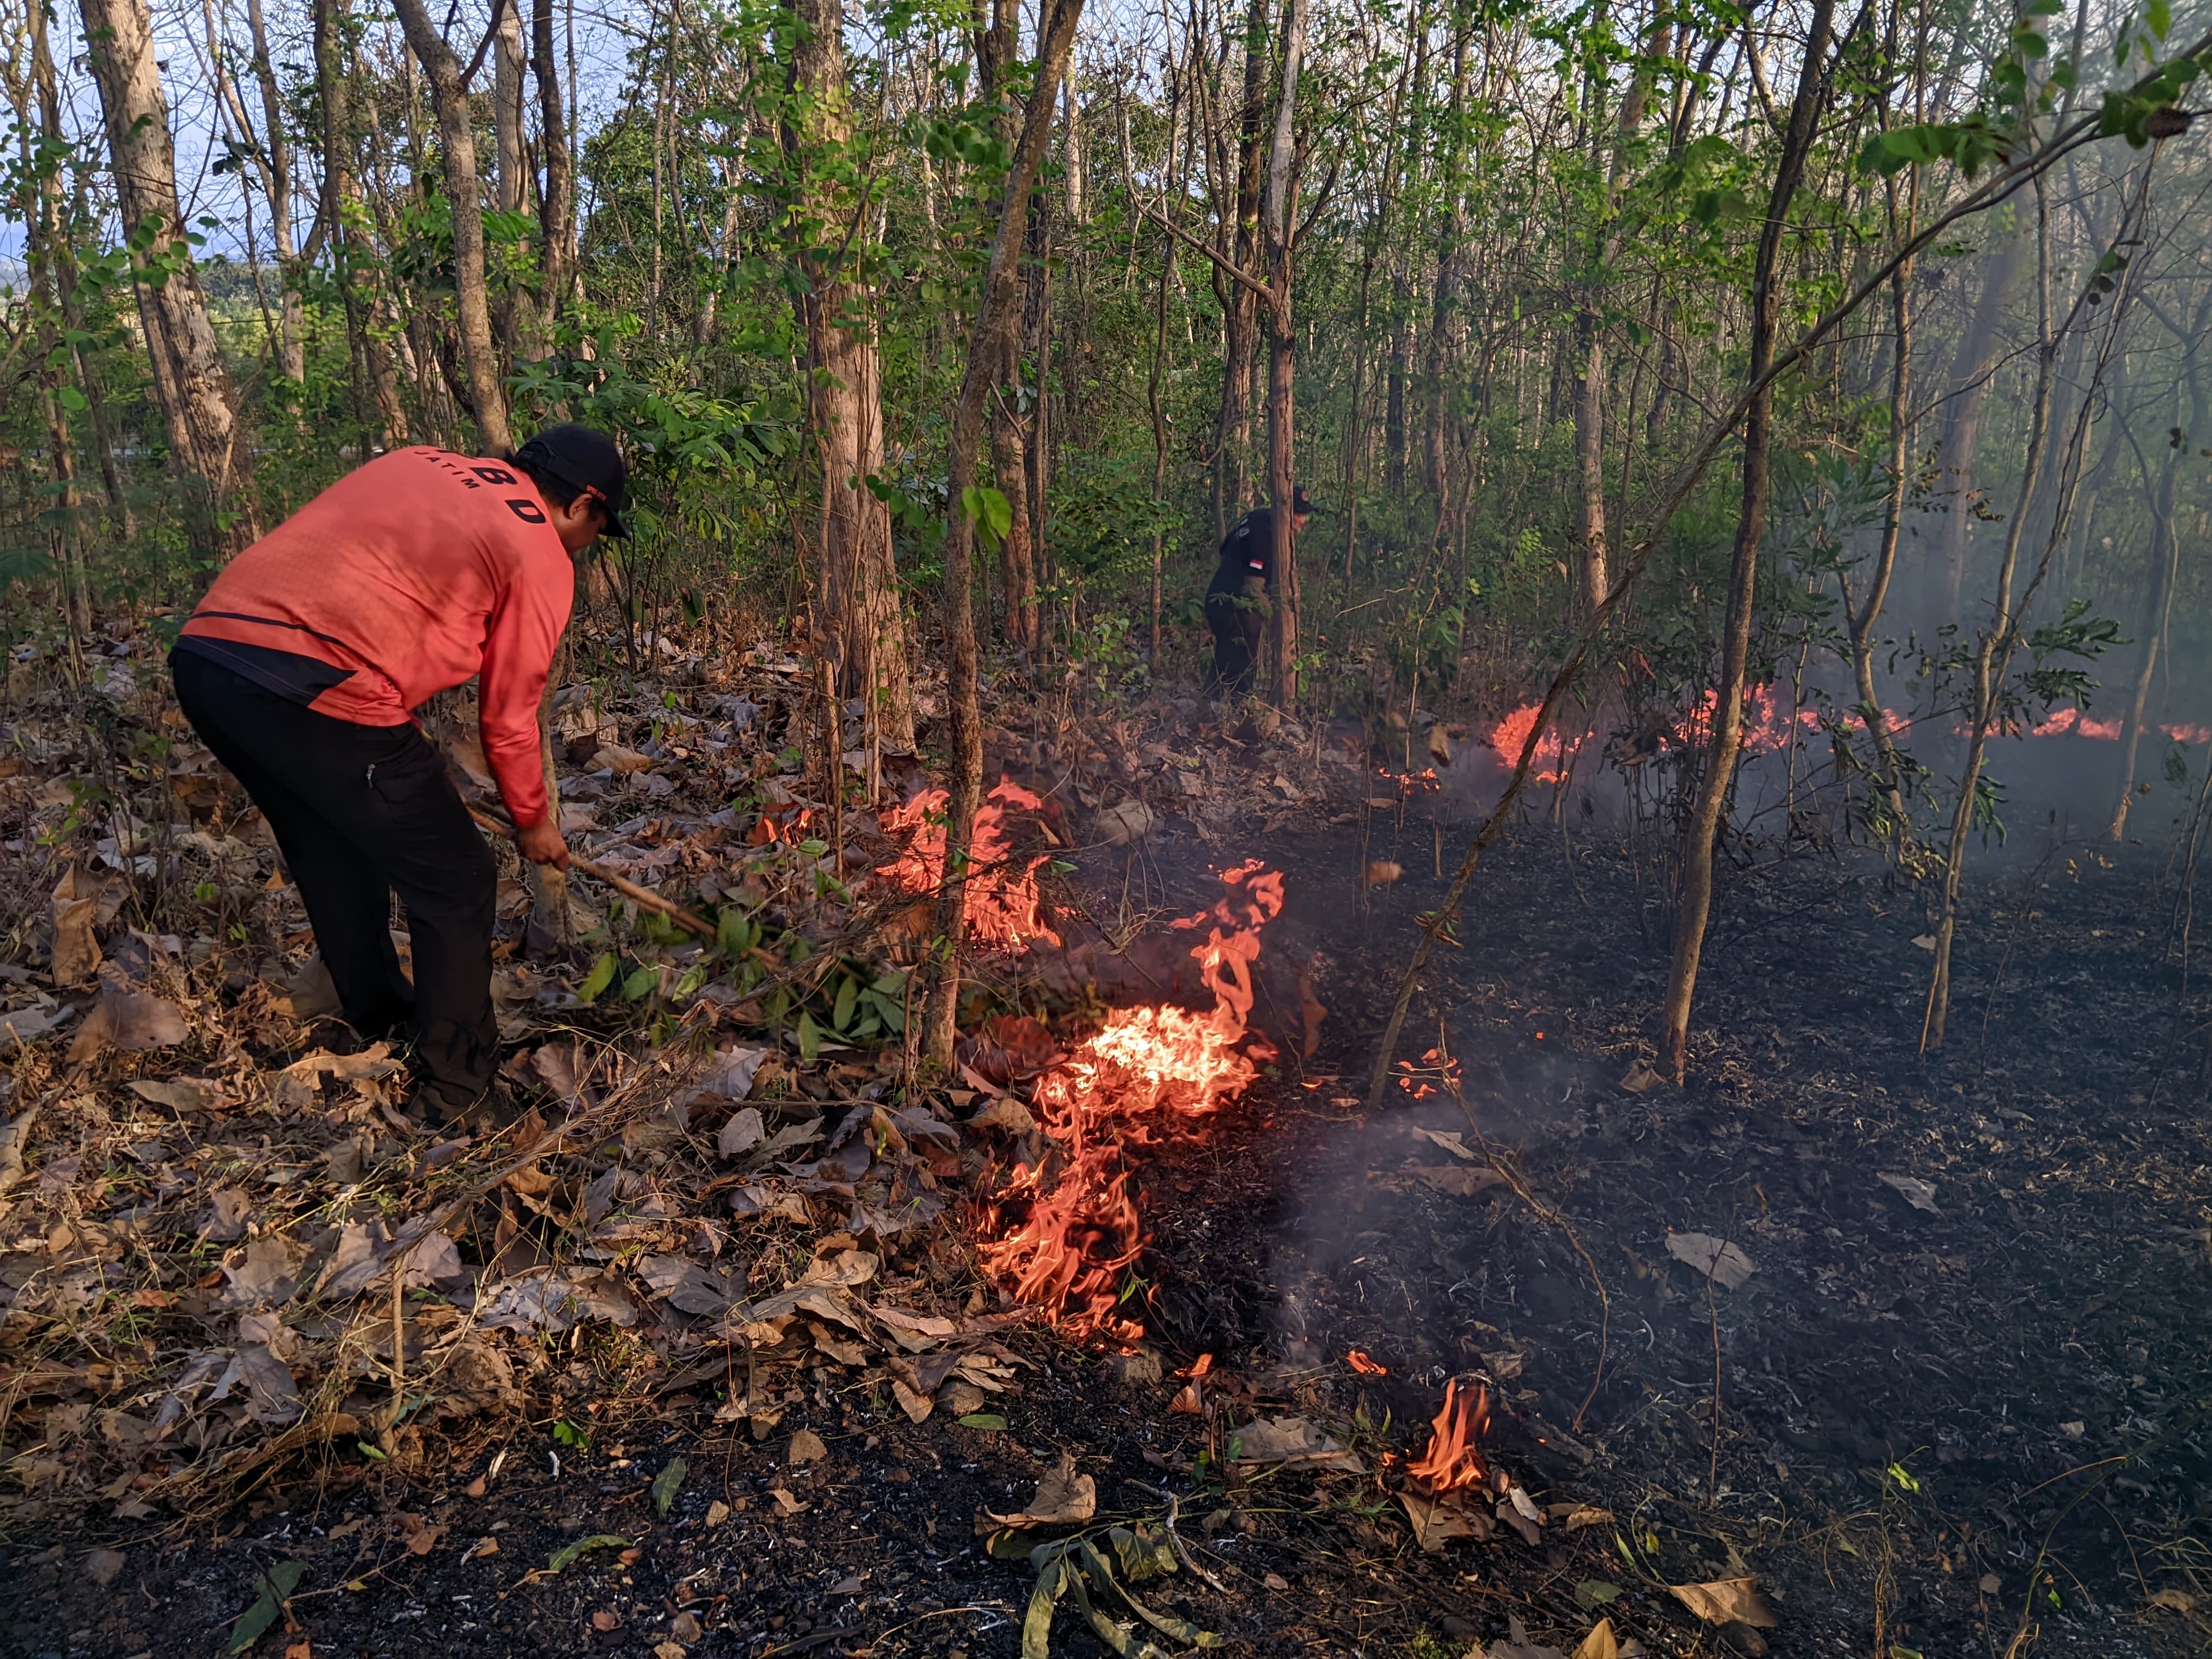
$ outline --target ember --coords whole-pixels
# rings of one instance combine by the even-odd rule
[[[1350,1368],[1359,1375],[1381,1377],[1389,1376],[1389,1367],[1375,1360],[1363,1350],[1354,1348],[1347,1351],[1345,1360]]]
[[[1478,1388],[1471,1396],[1460,1391],[1456,1381],[1448,1381],[1443,1404],[1433,1421],[1430,1445],[1421,1458],[1407,1462],[1407,1474],[1438,1494],[1474,1486],[1486,1478],[1486,1470],[1476,1446],[1487,1431],[1489,1413],[1486,1389]]]
[[[1036,1085],[1032,1104],[1041,1128],[1054,1145],[1045,1161],[1018,1164],[981,1216],[981,1261],[1019,1300],[1038,1307],[1072,1335],[1132,1342],[1143,1334],[1142,1324],[1121,1311],[1125,1279],[1146,1239],[1121,1149],[1152,1144],[1207,1116],[1243,1091],[1273,1050],[1261,1040],[1247,1040],[1246,1022],[1255,1000],[1249,970],[1259,951],[1258,929],[1282,909],[1282,878],[1252,861],[1223,874],[1232,891],[1208,910],[1174,923],[1180,929],[1208,928],[1206,941],[1192,949],[1216,1006],[1206,1015],[1169,1006],[1121,1010]]]
[[[1060,939],[1042,920],[1036,872],[1050,860],[1042,854],[1018,867],[1013,861],[1004,817],[1009,809],[1036,811],[1042,805],[1035,794],[1008,780],[1002,780],[977,812],[973,837],[970,872],[965,890],[966,921],[972,938],[980,945],[1019,954],[1038,941],[1057,946]],[[896,861],[876,870],[908,893],[934,894],[941,886],[946,839],[945,811],[948,797],[944,789],[928,789],[883,815],[886,835],[906,844]]]

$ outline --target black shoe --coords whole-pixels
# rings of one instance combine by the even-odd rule
[[[520,1116],[522,1112],[505,1084],[495,1079],[483,1090],[472,1093],[428,1078],[416,1085],[405,1109],[410,1116],[442,1131],[487,1133],[503,1128]]]

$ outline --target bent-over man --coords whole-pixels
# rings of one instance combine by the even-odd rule
[[[599,535],[624,536],[627,471],[612,440],[589,428],[564,424],[539,434],[508,459],[474,459],[422,446],[396,451],[368,463],[325,491],[223,569],[187,623],[169,660],[179,702],[198,733],[260,807],[293,874],[347,1021],[364,1039],[411,1032],[416,1085],[410,1109],[443,1125],[486,1103],[499,1058],[489,988],[495,861],[412,711],[434,694],[478,678],[481,741],[526,860],[565,869],[568,858],[540,760],[538,705],[574,596],[574,561]],[[389,925],[393,892],[406,908],[414,983],[402,972]]]

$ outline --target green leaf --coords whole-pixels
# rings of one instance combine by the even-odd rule
[[[1887,1474],[1902,1489],[1910,1492],[1918,1492],[1921,1488],[1920,1482],[1900,1463],[1893,1462],[1887,1470]]]
[[[1021,1645],[1022,1659],[1049,1659],[1049,1633],[1053,1615],[1071,1571],[1065,1559],[1053,1559],[1042,1566],[1024,1614]]]
[[[657,1516],[664,1519],[668,1516],[674,1500],[684,1483],[689,1469],[686,1459],[678,1456],[672,1459],[655,1477],[650,1486],[649,1493]]]
[[[960,1417],[957,1420],[959,1425],[988,1432],[1006,1431],[1009,1426],[1007,1419],[1001,1414],[988,1413],[975,1413]]]
[[[832,1026],[842,1034],[849,1031],[860,988],[854,980],[848,976],[842,979],[831,1015]]]
[[[811,1062],[817,1056],[821,1042],[821,1034],[808,1012],[802,1011],[797,1022],[796,1031],[802,1059]]]
[[[64,408],[72,413],[82,412],[88,407],[88,404],[82,392],[74,386],[64,386],[58,391],[58,397]]]
[[[1576,1586],[1574,1594],[1577,1602],[1589,1609],[1611,1603],[1622,1594],[1620,1587],[1606,1581],[1589,1579],[1582,1582]]]
[[[2146,15],[2148,25],[2154,37],[2162,41],[2169,33],[2172,24],[2172,15],[2169,0],[2148,0]]]
[[[240,1618],[234,1627],[228,1653],[237,1655],[247,1652],[278,1619],[283,1601],[292,1595],[306,1572],[306,1563],[295,1560],[278,1563],[264,1574],[260,1596]]]
[[[623,1000],[635,1002],[644,997],[658,981],[658,971],[651,966],[641,966],[625,978],[622,989]]]
[[[387,1455],[380,1449],[370,1443],[356,1441],[356,1449],[373,1461],[380,1462],[388,1462]]]
[[[961,506],[968,519],[975,526],[977,540],[986,551],[995,550],[1012,530],[1012,507],[1003,493],[990,486],[968,486],[961,491]]]
[[[547,1571],[551,1573],[561,1572],[586,1553],[607,1549],[626,1549],[631,1541],[620,1535],[603,1534],[592,1535],[569,1543],[554,1553],[549,1559]]]
[[[613,953],[603,953],[577,988],[577,1000],[581,1004],[591,1004],[606,990],[614,979],[618,966]]]

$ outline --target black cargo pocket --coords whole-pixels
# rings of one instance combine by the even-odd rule
[[[367,781],[378,796],[392,805],[402,805],[418,799],[440,775],[441,768],[436,753],[419,733],[410,726],[392,729],[402,735],[389,745],[389,750],[367,766]]]

